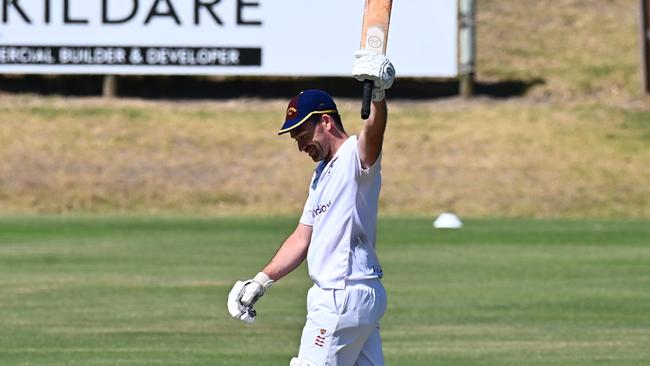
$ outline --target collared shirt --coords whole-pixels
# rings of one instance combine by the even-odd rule
[[[300,222],[313,227],[311,240],[307,256],[307,260],[310,278],[321,288],[344,289],[346,281],[382,277],[382,271],[375,250],[378,198],[381,186],[381,155],[373,165],[366,169],[362,168],[359,153],[357,136],[350,136],[340,147],[335,155],[327,162],[320,162],[312,178],[309,193]]]

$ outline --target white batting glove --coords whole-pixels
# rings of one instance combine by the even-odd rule
[[[229,312],[234,318],[238,319],[250,324],[254,322],[256,318],[256,313],[253,306],[257,300],[262,297],[268,288],[274,283],[264,272],[259,272],[254,278],[243,282],[239,281],[236,282],[229,294],[227,304]]]
[[[237,281],[230,292],[228,296],[227,304],[228,310],[230,314],[233,318],[238,319],[246,323],[250,324],[254,322],[256,317],[256,311],[251,307],[246,307],[241,303],[239,299],[246,283],[242,281]]]
[[[252,307],[255,303],[260,298],[264,295],[265,291],[273,285],[273,281],[267,274],[263,272],[259,272],[254,278],[246,281],[243,290],[241,294],[240,301],[244,306]]]
[[[370,50],[362,50],[355,51],[354,55],[356,59],[353,63],[352,70],[353,77],[359,81],[372,80],[374,85],[373,90],[373,101],[382,101],[385,97],[385,91],[391,87],[395,78],[395,69],[391,62],[384,56]]]

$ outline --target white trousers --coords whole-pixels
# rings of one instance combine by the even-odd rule
[[[384,362],[379,327],[379,321],[382,317],[386,309],[386,293],[380,279],[371,279],[360,281],[349,282],[343,290],[322,289],[315,285],[308,291],[307,302],[308,313],[306,323],[303,330],[298,358],[308,361],[315,366],[383,366]]]

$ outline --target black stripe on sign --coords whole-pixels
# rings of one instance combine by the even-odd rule
[[[67,65],[148,66],[181,66],[185,67],[226,66],[261,66],[262,58],[262,48],[244,47],[160,47],[144,46],[140,47],[104,46],[40,46],[0,45],[0,64],[23,65]]]

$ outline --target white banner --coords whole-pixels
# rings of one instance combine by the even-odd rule
[[[354,51],[359,47],[364,0],[0,0],[0,73],[105,74],[190,74],[213,75],[309,76],[349,76]],[[387,53],[401,76],[418,77],[457,77],[457,0],[394,0]]]

